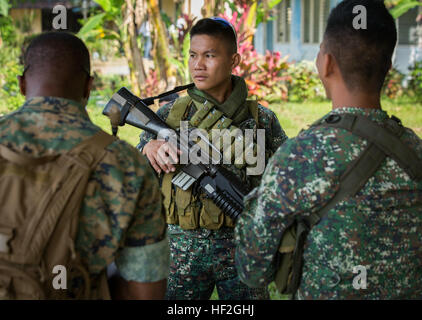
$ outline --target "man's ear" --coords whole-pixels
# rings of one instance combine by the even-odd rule
[[[240,63],[241,61],[241,57],[239,53],[236,53],[232,55],[232,69],[236,68]]]
[[[26,96],[26,88],[25,77],[22,75],[18,75],[17,77],[19,84],[20,91],[22,95]]]
[[[93,84],[94,77],[90,76],[87,80],[85,84],[84,89],[83,95],[80,101],[80,103],[84,106],[86,106],[87,105],[90,94]]]
[[[331,75],[335,72],[336,69],[338,69],[337,63],[333,55],[329,53],[325,53],[323,56],[323,63],[322,70],[322,74],[324,77],[325,78]]]
[[[94,77],[90,76],[87,82],[86,83],[84,90],[84,94],[83,98],[87,100],[89,99],[90,93],[93,85]]]

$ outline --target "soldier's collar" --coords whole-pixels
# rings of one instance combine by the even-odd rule
[[[337,114],[343,114],[345,113],[361,115],[368,117],[375,121],[379,121],[381,122],[387,119],[388,117],[388,113],[381,109],[361,108],[357,107],[348,107],[347,106],[338,108],[332,110],[328,115]]]
[[[73,100],[57,97],[39,96],[41,97],[33,97],[25,101],[23,108],[40,109],[44,111],[52,111],[65,114],[72,114],[80,116],[84,118],[89,119],[89,117],[85,107],[81,104]]]
[[[201,103],[205,103],[205,101],[209,101],[214,105],[228,118],[232,118],[235,114],[238,109],[243,106],[247,98],[248,93],[246,83],[243,78],[233,75],[232,76],[233,89],[231,94],[225,102],[221,104],[217,102],[214,98],[210,96],[206,93],[200,90],[195,87],[190,89],[188,89],[188,93],[191,98]]]

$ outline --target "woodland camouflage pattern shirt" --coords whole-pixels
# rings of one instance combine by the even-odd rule
[[[422,182],[413,181],[403,169],[391,158],[387,157],[375,174],[353,198],[339,202],[310,232],[305,245],[303,274],[297,297],[304,299],[383,299],[422,298]],[[367,145],[367,141],[342,129],[323,127],[315,127],[302,132],[296,137],[285,142],[269,161],[260,186],[252,191],[245,199],[246,209],[237,222],[235,235],[238,246],[236,252],[236,265],[242,281],[253,287],[263,286],[274,280],[276,255],[283,232],[299,216],[307,216],[323,207],[335,194],[339,186],[338,181],[349,163],[358,157]],[[348,113],[365,115],[377,123],[389,117],[384,111],[353,108],[340,108],[326,115]],[[422,159],[422,142],[411,129],[407,129],[401,139],[415,151],[418,157]],[[367,267],[367,289],[354,289],[353,282],[358,273],[353,273],[356,266]]]
[[[114,260],[120,272],[125,279],[143,282],[154,282],[168,277],[169,253],[165,221],[158,181],[144,156],[124,141],[116,140],[106,148],[106,155],[90,177],[85,198],[82,204],[76,242],[76,248],[93,279],[101,273]],[[17,111],[0,118],[0,143],[18,152],[37,157],[62,153],[71,149],[83,140],[101,130],[91,122],[85,109],[82,105],[70,100],[52,97],[36,97],[30,99]]]

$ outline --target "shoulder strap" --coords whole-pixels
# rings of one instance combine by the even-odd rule
[[[41,157],[33,157],[19,153],[18,153],[3,145],[0,145],[0,157],[5,159],[13,163],[23,166],[35,166],[42,165],[48,162],[56,160],[60,155],[47,156]],[[95,134],[91,137],[83,141],[68,152],[70,154],[78,154],[87,147],[102,151],[102,150],[116,139],[116,138],[112,136],[101,130]],[[91,152],[92,158],[93,160],[97,159],[100,160],[100,156],[98,152]]]
[[[257,124],[259,124],[258,111],[258,101],[256,100],[247,100],[246,102],[250,113]]]
[[[118,138],[109,134],[100,129],[97,133],[81,142],[68,152],[69,155],[76,157],[83,161],[85,164],[89,165],[91,169],[95,168],[98,163],[99,163],[106,153],[105,148]]]
[[[292,277],[288,288],[293,298],[299,286],[301,277],[303,258],[302,259],[303,251],[307,236],[311,228],[317,224],[332,208],[342,200],[354,195],[364,186],[367,181],[375,172],[386,158],[386,154],[375,145],[372,142],[357,159],[351,163],[340,179],[340,184],[339,189],[333,198],[321,209],[317,212],[313,213],[309,216],[299,220],[296,229],[296,245],[292,259]]]
[[[0,158],[3,158],[13,163],[15,163],[22,166],[32,166],[41,165],[47,162],[53,161],[54,160],[58,158],[58,155],[53,156],[49,156],[34,158],[21,154],[18,153],[14,151],[3,145],[0,145]]]
[[[188,95],[184,96],[177,99],[171,108],[168,116],[166,120],[166,123],[174,129],[179,127],[180,125],[180,121],[185,113],[192,100],[192,98]]]

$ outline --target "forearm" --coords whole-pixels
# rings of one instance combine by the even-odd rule
[[[156,136],[151,133],[145,131],[141,133],[140,137],[140,141],[138,145],[136,147],[141,153],[144,147],[147,143],[155,138],[155,137]]]

